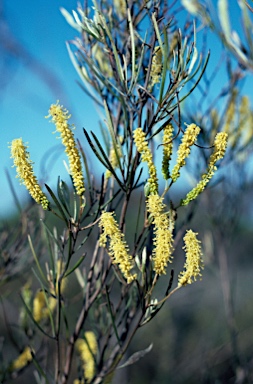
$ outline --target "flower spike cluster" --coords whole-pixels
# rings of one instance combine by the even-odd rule
[[[191,201],[195,199],[205,188],[209,181],[210,181],[214,174],[217,169],[216,165],[217,161],[223,158],[224,157],[227,145],[228,138],[228,134],[224,132],[221,132],[216,135],[214,143],[214,151],[210,158],[208,167],[207,172],[202,175],[202,178],[196,186],[187,194],[185,199],[181,201],[181,205],[186,205]]]
[[[17,175],[20,179],[21,183],[25,185],[28,191],[32,197],[37,203],[41,205],[43,209],[47,210],[49,206],[49,202],[38,183],[37,179],[34,173],[29,153],[27,150],[28,146],[23,143],[22,138],[12,140],[11,147],[11,158],[13,158],[14,166],[16,167]]]
[[[149,177],[148,182],[150,186],[150,194],[154,194],[158,192],[158,180],[157,175],[156,168],[153,162],[152,155],[152,153],[148,146],[148,143],[146,139],[146,135],[143,131],[142,128],[137,128],[134,132],[133,137],[134,135],[134,139],[137,149],[137,151],[141,154],[141,158],[143,162],[147,162],[148,167],[149,171]]]
[[[85,383],[90,383],[92,380],[95,374],[95,365],[94,356],[96,355],[98,348],[97,342],[95,334],[91,331],[87,331],[89,332],[85,332],[85,339],[80,339],[82,338],[77,339],[75,346],[80,355],[80,357],[83,363],[84,375]],[[79,382],[78,379],[77,382]]]
[[[184,267],[185,270],[179,274],[178,281],[178,286],[188,285],[197,280],[197,278],[202,276],[200,271],[204,268],[203,264],[202,255],[200,244],[200,242],[197,238],[198,233],[194,233],[192,230],[188,230],[184,238],[184,242],[185,244],[183,248],[186,253],[186,261]]]
[[[152,215],[155,228],[154,229],[155,236],[154,243],[154,248],[152,257],[154,262],[154,271],[159,275],[166,274],[166,269],[168,262],[172,263],[173,241],[172,232],[173,228],[171,228],[169,219],[167,213],[164,213],[165,204],[163,204],[163,199],[158,194],[149,195],[147,202],[147,208],[148,212]]]
[[[129,250],[125,240],[123,234],[118,227],[118,225],[114,217],[114,213],[110,212],[103,212],[100,220],[99,225],[103,231],[100,237],[100,244],[102,247],[106,247],[107,237],[110,239],[109,254],[114,264],[118,264],[121,271],[128,283],[132,282],[137,277],[136,274],[131,274],[131,270],[133,267],[133,260],[132,256],[128,252]]]
[[[52,118],[51,122],[52,121],[55,125],[57,130],[61,135],[62,142],[66,149],[65,150],[69,160],[70,169],[70,173],[73,179],[73,183],[77,194],[82,195],[85,191],[83,174],[80,155],[76,145],[73,132],[68,122],[71,116],[67,110],[57,102],[56,104],[52,104],[49,110],[49,114]]]
[[[171,177],[174,183],[177,180],[180,175],[180,170],[186,163],[185,159],[190,155],[191,149],[191,148],[196,141],[197,137],[200,132],[200,128],[194,124],[189,124],[191,125],[188,125],[184,133],[181,144],[180,145],[177,152],[177,160],[175,165],[172,171]]]
[[[169,168],[169,163],[171,159],[173,147],[173,140],[172,142],[173,134],[173,128],[172,124],[169,124],[165,126],[163,133],[163,150],[162,169],[162,174],[165,180],[168,180],[170,175]]]

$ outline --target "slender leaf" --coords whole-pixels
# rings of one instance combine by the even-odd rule
[[[62,216],[60,216],[62,220],[64,220],[67,225],[68,225],[68,219],[65,214],[63,210],[61,205],[53,192],[50,187],[46,184],[45,185],[45,186],[53,200],[60,212]]]

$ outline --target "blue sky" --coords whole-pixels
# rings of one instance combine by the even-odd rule
[[[94,108],[92,103],[83,92],[76,83],[78,76],[70,61],[67,51],[65,42],[75,37],[77,32],[68,25],[59,10],[61,6],[69,10],[76,9],[77,2],[73,0],[47,0],[39,1],[29,0],[23,1],[9,0],[4,2],[4,14],[11,33],[32,57],[49,71],[57,80],[58,86],[49,86],[41,76],[34,71],[34,65],[30,65],[8,58],[8,73],[6,69],[1,71],[2,81],[7,72],[8,77],[4,87],[0,93],[0,133],[1,137],[0,162],[1,183],[0,188],[1,197],[0,202],[0,217],[4,216],[13,206],[13,201],[4,171],[5,167],[9,169],[16,190],[21,200],[28,194],[24,186],[20,186],[15,174],[10,157],[8,145],[14,138],[22,137],[24,141],[29,143],[29,150],[31,158],[35,163],[34,167],[39,179],[51,183],[54,187],[58,174],[66,176],[62,161],[65,157],[60,145],[60,141],[56,139],[57,134],[53,135],[54,127],[45,117],[52,102],[53,104],[57,99],[69,109],[73,116],[72,121],[76,126],[75,134],[79,137],[83,137],[82,130],[83,126],[92,128],[98,122],[98,118],[94,117]],[[58,146],[59,150],[56,154],[50,174],[50,178],[46,175],[41,173],[41,161],[45,152]]]
[[[14,208],[14,204],[4,171],[5,167],[9,170],[16,190],[21,201],[28,195],[24,186],[20,186],[18,181],[15,177],[15,171],[12,167],[8,145],[13,139],[22,137],[24,141],[29,143],[29,150],[31,158],[35,162],[34,169],[40,181],[49,183],[53,188],[56,184],[58,174],[65,180],[67,176],[62,162],[65,156],[59,140],[52,134],[54,127],[45,116],[51,104],[58,100],[67,107],[73,116],[72,121],[76,126],[75,135],[83,139],[82,126],[90,130],[97,127],[99,118],[93,104],[75,82],[79,79],[70,61],[67,51],[65,42],[74,38],[78,33],[67,24],[60,11],[60,7],[65,7],[69,12],[77,6],[76,0],[46,0],[40,1],[28,0],[24,1],[10,0],[4,0],[4,14],[11,34],[33,59],[57,79],[57,85],[53,86],[52,81],[48,84],[43,77],[36,72],[37,67],[28,63],[19,62],[6,56],[5,67],[1,62],[1,81],[4,85],[0,90],[0,165],[1,180],[0,187],[0,218]],[[209,67],[213,67],[217,61],[220,45],[213,35],[209,42],[211,50],[211,57]],[[238,17],[236,2],[234,2],[235,6],[230,7],[232,17],[237,23]],[[46,174],[42,165],[50,169],[50,174]],[[245,87],[251,92],[252,81]],[[48,155],[54,154],[53,158]]]

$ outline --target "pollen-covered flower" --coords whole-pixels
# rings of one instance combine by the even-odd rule
[[[167,264],[172,262],[173,242],[173,238],[172,233],[173,229],[173,225],[170,221],[167,213],[164,213],[164,208],[167,206],[163,203],[163,199],[157,194],[152,194],[154,195],[149,195],[147,202],[147,210],[153,216],[154,232],[155,236],[154,241],[154,247],[152,255],[153,260],[154,264],[154,271],[158,274],[166,274],[166,270]]]
[[[163,58],[161,49],[158,45],[157,47],[155,47],[153,56],[152,60],[150,76],[150,84],[151,90],[156,83],[160,83],[162,70],[163,68],[162,58]]]
[[[109,248],[109,254],[111,258],[113,263],[118,265],[122,273],[129,283],[135,279],[136,279],[136,274],[130,274],[133,267],[133,259],[131,255],[129,255],[129,249],[124,238],[124,234],[120,230],[112,212],[103,212],[100,220],[99,225],[103,231],[100,237],[100,244],[102,247],[106,247],[107,237],[108,237],[110,241]]]
[[[83,363],[84,376],[85,380],[86,383],[90,383],[93,378],[95,374],[95,369],[96,367],[94,358],[97,352],[98,348],[97,342],[95,334],[91,331],[85,332],[85,338],[83,339],[79,338],[76,342],[75,346],[78,352]]]
[[[85,191],[83,174],[80,155],[75,142],[74,135],[72,129],[68,123],[71,116],[67,110],[57,102],[56,104],[52,104],[49,110],[49,116],[53,117],[51,121],[55,124],[57,132],[60,132],[62,142],[66,149],[65,150],[69,160],[70,172],[77,195],[82,195]]]
[[[23,351],[11,364],[10,369],[11,371],[20,370],[30,363],[33,359],[32,355],[32,351],[30,347],[26,346]]]
[[[195,142],[199,133],[200,133],[200,128],[194,124],[191,124],[187,126],[187,127],[182,138],[181,143],[178,149],[177,154],[177,158],[176,163],[172,171],[171,177],[174,183],[177,180],[180,175],[180,170],[186,163],[185,159],[190,155],[191,147]]]
[[[49,203],[48,199],[42,191],[39,185],[36,177],[33,170],[32,164],[33,164],[30,158],[29,152],[27,150],[28,146],[23,143],[22,138],[12,140],[11,147],[11,158],[13,158],[14,165],[16,168],[17,176],[20,179],[21,183],[25,185],[28,191],[32,197],[37,203],[41,205],[44,210],[48,209]]]
[[[141,154],[141,158],[142,162],[147,162],[148,167],[149,171],[149,177],[148,182],[150,186],[150,193],[153,194],[157,193],[158,189],[158,180],[157,175],[156,168],[153,162],[151,150],[149,149],[147,140],[146,139],[146,135],[143,131],[142,128],[137,128],[134,132],[133,137],[134,135],[134,139],[137,149],[137,151]]]
[[[202,254],[200,244],[201,243],[197,238],[197,234],[190,230],[189,229],[184,237],[184,242],[185,244],[183,248],[186,254],[186,261],[184,267],[184,271],[179,274],[178,279],[178,286],[190,284],[198,279],[196,278],[201,278],[201,271],[204,267],[202,258]]]
[[[210,181],[214,174],[217,169],[216,165],[217,161],[223,158],[226,150],[228,137],[227,133],[223,132],[221,132],[216,135],[214,143],[214,150],[211,156],[210,156],[208,168],[206,173],[203,174],[201,179],[197,185],[187,194],[185,199],[181,201],[181,205],[186,205],[191,201],[195,199],[205,188],[209,181]]]
[[[163,133],[163,150],[162,169],[162,174],[165,180],[169,179],[170,174],[169,169],[169,163],[171,159],[173,147],[173,140],[172,142],[173,134],[173,128],[172,124],[169,124],[165,126]]]

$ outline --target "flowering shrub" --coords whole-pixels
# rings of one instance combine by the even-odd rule
[[[154,1],[144,2],[94,1],[92,9],[79,9],[71,14],[62,9],[65,19],[82,35],[68,46],[70,57],[84,84],[84,89],[106,115],[102,125],[104,146],[96,133],[84,130],[86,140],[80,143],[75,137],[69,121],[71,114],[58,102],[50,106],[49,115],[61,137],[69,163],[70,187],[61,179],[55,192],[46,184],[45,192],[34,174],[28,148],[20,138],[11,142],[11,155],[19,178],[35,201],[45,210],[46,215],[54,215],[64,227],[60,235],[58,227],[50,228],[45,225],[48,252],[44,252],[43,261],[39,259],[31,238],[30,244],[36,263],[37,292],[34,282],[26,285],[22,291],[23,306],[20,324],[29,340],[17,358],[5,367],[5,377],[13,377],[31,364],[35,365],[39,382],[52,383],[110,383],[124,356],[135,333],[158,313],[167,299],[178,290],[200,279],[204,268],[200,241],[188,222],[179,230],[177,226],[177,211],[182,210],[201,194],[214,175],[226,152],[230,132],[216,128],[215,137],[207,136],[203,146],[205,126],[200,127],[195,120],[182,124],[181,108],[183,102],[197,86],[205,70],[208,59],[199,55],[195,39],[196,33],[194,24],[187,37],[172,23],[171,10],[167,5]],[[208,153],[206,167],[199,175],[200,180],[186,195],[182,192],[181,200],[172,201],[171,192],[176,182],[184,177],[183,172],[194,150]],[[84,148],[89,144],[96,159],[105,168],[98,188],[95,183]],[[185,242],[180,254],[185,257],[184,267],[174,284],[173,254],[180,237]],[[128,215],[136,192],[141,196],[140,204],[134,207],[136,213],[130,221]],[[165,293],[161,298],[155,288],[159,279],[164,279]],[[75,298],[70,291],[74,280],[79,283],[79,293]],[[53,364],[48,364],[44,355],[52,350]],[[78,308],[73,321],[69,316],[78,301]],[[146,349],[135,356],[136,361],[151,349]],[[131,226],[136,228],[132,238]],[[163,151],[160,157],[159,145]]]

